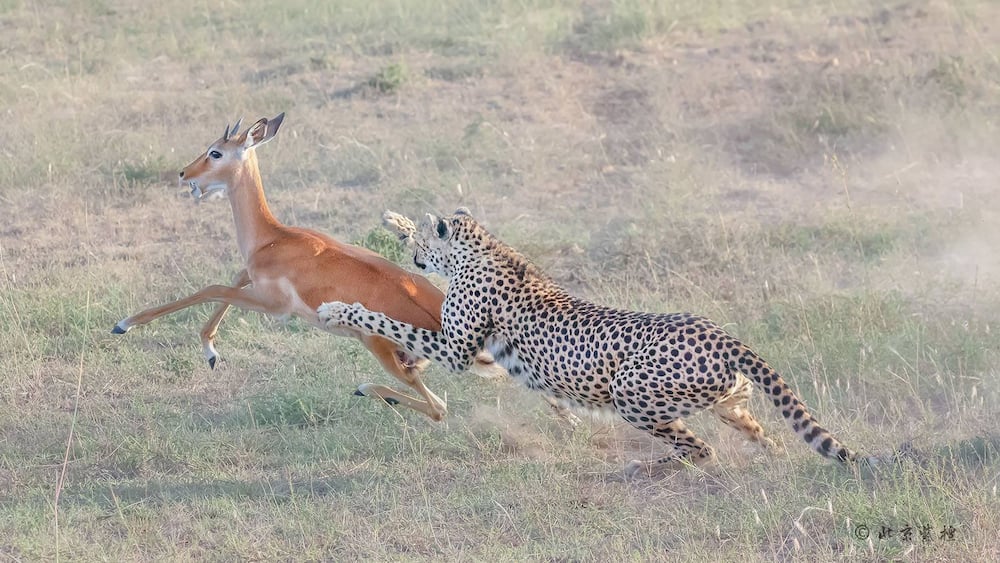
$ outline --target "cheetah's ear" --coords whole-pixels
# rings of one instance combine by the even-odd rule
[[[466,216],[471,217],[471,212],[468,208],[463,206],[464,207],[460,207],[455,210],[454,215],[462,215]]]
[[[445,240],[451,235],[451,230],[447,222],[443,219],[438,219],[438,222],[436,226],[436,230],[437,234],[440,239]]]

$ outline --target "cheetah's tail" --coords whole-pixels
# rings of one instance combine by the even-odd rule
[[[753,351],[742,344],[736,358],[734,367],[751,379],[770,399],[796,434],[806,441],[815,451],[824,457],[846,463],[853,463],[859,459],[856,453],[845,446],[828,431],[820,425],[788,386],[780,375]]]

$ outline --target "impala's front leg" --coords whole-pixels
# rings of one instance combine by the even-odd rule
[[[265,291],[260,291],[254,286],[240,288],[218,285],[210,285],[185,298],[140,312],[117,323],[111,331],[115,334],[123,334],[132,328],[148,323],[158,318],[192,306],[204,303],[213,302],[273,315],[283,313],[287,308],[287,304],[281,295],[277,296]]]
[[[231,306],[227,303],[219,304],[213,314],[203,327],[200,333],[201,340],[205,357],[211,369],[214,369],[218,360],[219,356],[214,346],[214,340],[217,334],[219,325]],[[246,269],[242,269],[234,278],[232,284],[232,288],[241,289],[247,286],[252,282]]]
[[[415,356],[428,359],[446,365],[453,373],[467,370],[474,360],[478,351],[482,348],[485,337],[479,330],[450,330],[447,325],[439,332],[424,329],[394,320],[382,313],[370,311],[359,303],[349,304],[338,302],[328,302],[321,305],[317,310],[321,322],[328,329],[345,326],[388,339]]]

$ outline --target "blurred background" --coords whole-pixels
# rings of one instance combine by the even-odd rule
[[[987,1],[530,0],[58,2],[0,1],[0,558],[23,559],[431,559],[568,560],[894,557],[979,559],[997,553],[998,347],[1000,207],[996,195],[1000,65],[1000,4]],[[794,438],[764,400],[752,403],[770,435],[787,446],[777,457],[758,454],[709,416],[690,424],[719,450],[720,467],[634,483],[620,479],[622,463],[663,449],[616,423],[594,420],[574,431],[551,418],[541,399],[517,387],[431,367],[427,384],[449,400],[450,416],[442,425],[350,395],[360,382],[393,383],[358,343],[251,313],[231,312],[216,342],[225,363],[213,372],[204,364],[197,335],[210,309],[193,308],[116,338],[107,333],[115,322],[135,312],[228,280],[241,267],[227,201],[194,204],[175,175],[242,115],[245,123],[285,111],[288,115],[278,137],[258,152],[267,196],[278,219],[375,249],[410,269],[409,258],[378,225],[384,208],[417,217],[466,205],[481,222],[577,294],[608,305],[655,311],[691,311],[711,317],[768,357],[824,424],[851,446],[879,455],[905,451],[904,462],[884,476],[863,478],[828,465]],[[857,526],[901,528],[927,524],[934,537],[857,537]],[[956,541],[941,539],[944,526],[956,526]]]

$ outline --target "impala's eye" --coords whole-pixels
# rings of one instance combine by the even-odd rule
[[[221,158],[222,157],[222,153],[221,152],[216,150],[209,151],[209,155],[212,159],[217,160]]]

